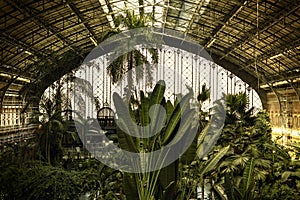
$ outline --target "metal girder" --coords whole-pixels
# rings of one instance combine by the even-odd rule
[[[29,8],[25,6],[24,5],[21,1],[17,1],[7,0],[7,1],[11,6],[15,8],[28,17],[31,17],[37,25],[38,25],[42,27],[46,30],[52,33],[60,40],[64,43],[66,43],[70,49],[72,49],[76,54],[80,55],[80,53],[75,49],[77,48],[73,47],[71,42],[60,33],[58,32],[56,27],[53,26],[48,23],[43,19],[37,15],[36,16],[37,12],[33,11],[33,8]]]
[[[226,25],[226,26],[239,31],[243,31],[243,30],[236,26],[234,26],[230,24],[225,24],[224,22],[220,21],[214,21],[217,23],[222,25]],[[180,17],[173,15],[168,15],[169,18],[179,19],[187,21],[189,21],[185,18],[183,18],[179,16]],[[209,20],[213,20],[213,18],[207,15],[202,15],[201,17],[204,19]],[[195,21],[194,20],[194,24],[201,27],[202,26],[204,25],[200,23],[199,23]],[[200,16],[200,14],[199,13],[191,12],[189,13],[191,13],[195,16]],[[186,11],[181,11],[184,12]],[[208,25],[207,26],[208,28]]]
[[[138,0],[139,4],[139,9],[140,15],[144,15],[144,0]]]
[[[194,21],[196,16],[194,15],[196,14],[193,14],[191,20],[189,22],[185,32],[186,34],[190,29],[190,28],[192,25]],[[196,13],[200,13],[199,12],[203,5],[205,1],[206,0],[199,0],[199,4],[198,2],[196,9]]]
[[[298,9],[300,6],[297,1],[292,1],[294,2],[290,4],[288,8],[284,9],[281,11],[273,12],[273,13],[269,15],[272,16],[272,17],[265,21],[263,23],[258,25],[259,28],[256,27],[252,29],[243,37],[232,45],[227,51],[225,55],[220,58],[221,59],[225,58],[227,56],[233,52],[236,48],[242,45],[248,41],[251,40],[257,36],[257,34],[261,33],[265,31],[276,24],[281,20],[287,16],[291,13]]]
[[[177,16],[177,20],[176,25],[175,23],[173,29],[175,30],[177,26],[178,28],[179,22],[179,20],[181,13],[184,9],[185,2],[184,1],[180,1],[183,3],[181,3],[181,7],[179,8],[179,12]]]
[[[292,81],[288,80],[287,81],[291,87],[292,87],[295,92],[297,97],[298,97],[298,100],[300,100],[300,92],[298,88],[296,87],[295,86]]]
[[[56,5],[51,7],[38,12],[39,13],[35,13],[36,16],[38,16],[44,13],[46,13],[50,11],[58,9],[64,6],[65,6],[65,2],[60,2],[60,3]],[[6,27],[1,31],[5,32],[9,32],[10,30],[15,29],[16,25],[16,24],[12,24]],[[32,17],[30,16],[28,16],[21,20],[18,20],[18,24],[22,24],[32,19]]]
[[[163,30],[164,29],[167,22],[167,20],[169,8],[170,5],[168,4],[170,3],[169,0],[165,0],[166,3],[163,5],[167,5],[165,7],[161,6],[163,8],[164,8],[163,14],[164,18],[164,22],[163,20],[164,23],[162,25]]]
[[[4,99],[6,93],[9,89],[9,88],[17,79],[18,78],[22,75],[19,72],[19,74],[15,76],[11,76],[10,80],[8,82],[4,87],[0,88],[0,108],[2,108]],[[27,66],[25,70],[26,71],[31,67],[29,66]]]
[[[17,76],[13,77],[11,77],[11,78],[8,82],[4,87],[0,88],[0,109],[2,109],[5,95],[8,90],[10,85],[19,77]]]
[[[261,15],[263,15],[263,17],[268,19],[270,20],[277,21],[275,20],[279,20],[277,19],[273,16],[263,12],[258,13]],[[284,23],[284,25],[286,27],[298,33],[300,32],[300,31],[288,23]],[[249,9],[253,11],[254,12],[256,12],[256,10],[252,7],[246,7]],[[272,3],[268,1],[267,3],[269,4],[273,4]],[[284,19],[285,18],[280,19],[283,20],[283,23],[284,21]],[[290,14],[294,12],[294,11],[290,13]],[[275,6],[274,4],[273,6]]]
[[[216,38],[219,33],[224,29],[237,14],[241,11],[248,1],[249,0],[244,0],[240,5],[236,5],[225,17],[221,22],[212,32],[211,37],[207,39],[204,46],[207,47],[207,46],[212,44]]]
[[[269,4],[279,9],[281,9],[281,7],[276,4],[278,1],[278,0],[274,2],[268,0],[264,0],[259,2],[260,4],[264,3]],[[274,16],[267,13],[261,12],[258,13],[264,17],[264,18],[268,18],[267,19],[276,21],[277,20]],[[283,25],[289,28],[294,31],[299,32],[299,30],[295,29],[296,28],[292,26],[288,23],[286,23]],[[256,8],[249,6],[246,8],[250,10],[253,12],[257,12],[257,8]],[[233,0],[236,4],[241,5],[241,1],[240,3],[239,0]],[[292,1],[293,5],[297,6],[297,2],[296,1]],[[294,12],[295,16],[297,16],[296,12],[295,14]],[[248,4],[250,1],[248,0]],[[264,5],[260,5],[262,6]]]
[[[295,92],[295,93],[299,100],[300,100],[300,92],[298,88],[294,86],[296,85],[294,84],[293,80],[294,78],[298,78],[299,76],[299,72],[294,72],[294,75],[293,76],[287,75],[283,74],[285,73],[280,72],[276,72],[277,74],[276,78],[272,78],[270,79],[269,77],[267,84],[268,84],[270,88],[272,84],[272,83],[280,81],[286,81],[288,85],[290,85]],[[265,76],[264,78],[266,79]],[[296,81],[295,83],[297,83]]]
[[[269,78],[271,82],[276,82],[283,81],[288,79],[292,80],[300,77],[300,69],[295,69],[297,70],[285,71],[287,72],[282,72],[279,74],[272,76]]]
[[[90,33],[90,37],[98,44],[99,42],[97,37],[95,33],[88,23],[86,21],[83,15],[77,8],[70,0],[66,0],[67,4],[73,12],[74,12],[85,28]],[[93,40],[92,42],[94,43]]]
[[[241,56],[243,55],[240,55],[239,58],[237,58],[233,56],[227,57],[227,59],[226,60],[235,64],[239,67],[234,70],[237,71],[245,71],[250,74],[254,77],[258,78],[254,72],[254,70],[251,70],[250,67],[246,68],[246,67],[242,65]],[[210,50],[219,56],[215,58],[218,59],[225,55],[224,54],[222,50],[216,49],[215,47]],[[259,68],[257,69],[260,75],[263,76],[269,73],[263,68]],[[217,60],[213,60],[216,62],[217,62]]]
[[[107,13],[106,14],[104,7],[103,9],[103,5],[101,5],[101,0],[99,0],[100,7],[101,7],[106,16],[106,18],[109,24],[111,25],[108,20],[109,20],[107,17],[107,15],[111,15],[111,16],[113,20],[113,26],[115,26],[115,22],[114,21],[115,17],[114,13],[115,14],[113,10],[112,9],[111,4],[110,6],[109,0],[102,0],[105,2],[105,6],[106,5],[109,12]],[[114,28],[116,27],[112,27],[110,28]]]
[[[9,66],[5,64],[1,65],[0,66],[0,74],[1,72],[9,74],[13,76],[15,76],[19,75],[25,77],[29,79],[32,77],[32,74],[28,73],[28,71],[24,71],[18,68],[12,67],[14,66]]]
[[[258,63],[267,59],[273,58],[272,57],[283,53],[290,50],[298,47],[299,45],[300,47],[300,38],[296,39],[298,40],[292,42],[288,42],[283,45],[282,45],[277,49],[264,54],[260,55],[255,59],[252,59],[247,62],[245,67],[247,67],[254,64],[256,63],[254,62]]]
[[[10,44],[15,45],[20,47],[24,50],[30,51],[27,53],[31,53],[35,55],[41,59],[43,59],[45,57],[50,57],[49,55],[45,53],[40,50],[37,49],[30,45],[25,42],[22,41],[15,38],[10,35],[9,35],[4,32],[2,34],[1,32],[2,39],[3,39],[9,43],[12,43]]]

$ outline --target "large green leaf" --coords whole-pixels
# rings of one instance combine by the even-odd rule
[[[135,174],[124,173],[123,178],[123,186],[125,195],[128,200],[139,200],[138,190],[137,189],[137,185],[136,181]]]
[[[138,149],[134,141],[133,137],[127,134],[126,131],[129,131],[129,129],[126,129],[125,132],[121,130],[117,130],[118,142],[121,148],[128,151],[134,152],[138,152]],[[123,119],[119,119],[119,123],[122,127],[127,128],[125,123]]]
[[[217,101],[215,104],[213,108],[213,114],[211,119],[209,123],[205,126],[200,135],[198,138],[198,142],[197,153],[198,157],[201,158],[208,154],[212,149],[215,145],[223,130],[225,117],[225,110],[223,105],[221,101]]]
[[[163,80],[159,80],[150,96],[150,103],[149,103],[152,110],[151,115],[151,132],[155,132],[160,131],[157,129],[161,129],[165,122],[161,117],[163,116],[160,109],[159,110],[159,106],[152,106],[157,104],[161,105],[162,101],[164,97],[165,87],[165,83]]]
[[[196,154],[197,150],[197,139],[199,134],[197,134],[188,148],[180,158],[180,162],[185,164],[189,164],[195,160],[197,153]]]
[[[170,183],[172,182],[176,182],[178,174],[178,160],[165,167],[160,170],[159,178],[159,182],[163,188],[165,190]]]
[[[114,93],[113,96],[114,104],[116,108],[116,111],[118,115],[117,125],[124,131],[129,134],[130,132],[130,135],[136,136],[138,137],[140,133],[139,132],[136,123],[135,125],[136,120],[132,117],[130,117],[131,115],[129,111],[128,105],[125,104],[125,103],[120,96],[116,93]]]
[[[242,191],[244,197],[246,193],[250,190],[253,185],[253,179],[254,163],[254,158],[251,158],[248,162],[244,170],[243,174],[243,178],[242,183],[243,189]]]
[[[182,113],[188,108],[190,102],[191,96],[192,98],[193,93],[189,92],[191,93],[189,93],[183,97],[179,104],[176,105],[174,112],[173,112],[165,130],[165,132],[162,141],[163,144],[167,144],[169,141],[173,132],[178,124],[182,117]]]
[[[180,141],[188,139],[190,139],[186,137],[190,137],[192,136],[188,133],[192,133],[189,130],[195,127],[195,125],[193,122],[193,121],[195,118],[195,112],[194,112],[191,110],[187,110],[182,116],[177,128],[169,137],[169,139],[172,139],[169,144],[171,145],[175,144]],[[193,139],[192,137],[191,139]],[[183,142],[182,144],[184,144]]]
[[[140,122],[141,126],[145,126],[149,124],[149,102],[148,98],[146,98],[143,91],[141,91],[140,94],[141,102],[139,111],[140,115]]]
[[[201,133],[199,138],[198,139],[198,143],[197,152],[196,152],[199,158],[201,158],[208,154],[212,149],[217,141],[222,132],[223,128],[223,125],[221,128],[217,129],[211,127],[211,123],[209,123],[204,129]]]
[[[166,113],[167,111],[167,116],[166,123],[168,123],[171,117],[173,112],[174,112],[174,107],[171,102],[172,101],[168,100],[165,105]]]
[[[219,199],[223,200],[227,200],[227,197],[225,193],[225,189],[221,186],[223,185],[216,184],[213,184],[212,187],[214,193],[218,198]]]
[[[208,163],[205,165],[200,173],[202,174],[200,175],[203,175],[215,169],[215,168],[219,162],[227,152],[230,148],[229,144],[228,146],[224,147],[221,149],[220,150],[216,155],[214,155],[212,159],[208,160]]]

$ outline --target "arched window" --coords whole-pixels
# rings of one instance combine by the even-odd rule
[[[114,114],[113,110],[109,107],[106,106],[102,108],[97,112],[97,118],[101,127],[110,127],[114,126]]]

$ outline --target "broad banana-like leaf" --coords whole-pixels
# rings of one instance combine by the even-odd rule
[[[187,112],[183,113],[184,114],[180,117],[182,118],[180,124],[180,125],[177,130],[173,131],[169,137],[168,140],[172,139],[170,142],[171,145],[175,144],[180,141],[187,138],[183,138],[185,137],[191,137],[187,134],[191,132],[187,131],[191,128],[192,128],[193,122],[192,124],[194,117],[195,119],[195,112],[191,111],[193,110],[188,110]],[[193,139],[192,137],[191,139]],[[166,142],[168,142],[167,140]]]
[[[121,130],[117,130],[118,142],[121,148],[128,151],[133,152],[138,152],[138,148],[137,147],[132,136],[131,136],[126,133],[126,131],[130,131],[129,130],[126,126],[126,125],[123,119],[122,118],[117,120],[119,120],[119,125],[125,128],[125,132],[123,131]]]
[[[165,82],[163,80],[159,80],[161,81],[158,81],[150,96],[150,106],[154,105],[155,104],[160,104],[164,96],[165,88]]]
[[[194,158],[199,159],[195,157],[198,155],[196,154],[197,148],[197,138],[199,134],[196,134],[196,135],[192,142],[188,148],[180,158],[180,161],[181,163],[189,165],[191,163],[195,160],[196,159]]]
[[[243,191],[242,190],[243,196],[245,196],[245,195],[251,188],[253,184],[253,179],[254,163],[254,158],[251,158],[248,162],[244,170],[243,175],[242,185]]]
[[[117,93],[114,93],[113,96],[114,104],[116,108],[116,111],[118,115],[117,125],[125,132],[125,130],[127,131],[126,133],[131,135],[134,136],[139,137],[139,134],[137,126],[135,123],[135,119],[132,118],[130,113],[129,110],[129,108],[122,99]],[[121,123],[119,123],[121,120],[122,118],[123,122]]]
[[[166,123],[168,123],[171,117],[173,112],[174,112],[174,107],[171,102],[172,101],[168,100],[165,105],[166,113],[167,111],[167,116]]]
[[[173,112],[165,130],[165,132],[162,141],[163,144],[167,144],[168,143],[171,136],[177,125],[181,119],[182,118],[182,114],[188,107],[190,102],[191,96],[192,98],[193,93],[190,92],[182,98],[181,102],[176,106],[174,112]]]
[[[143,91],[141,91],[140,94],[141,102],[139,111],[140,115],[139,114],[140,118],[140,122],[141,126],[145,126],[149,124],[149,101],[145,96]]]
[[[210,128],[211,124],[210,122],[201,133],[198,141],[197,154],[199,158],[203,158],[206,155],[212,150],[214,146],[222,132],[223,128],[223,126],[220,128],[216,130],[214,130]],[[202,143],[199,143],[200,142]]]
[[[202,131],[199,138],[198,139],[198,143],[197,154],[199,158],[202,158],[212,150],[221,134],[224,126],[225,117],[226,113],[225,109],[221,101],[216,101],[213,109],[214,113],[211,120]]]
[[[128,200],[139,200],[139,196],[138,193],[136,180],[134,176],[136,175],[134,174],[124,173],[123,178],[123,186],[125,195]]]
[[[224,147],[221,149],[220,150],[215,156],[214,154],[214,157],[210,160],[208,162],[203,168],[201,172],[201,175],[203,175],[215,169],[215,168],[219,161],[220,161],[230,148],[230,145],[229,145],[225,147]]]
[[[151,127],[150,131],[153,133],[157,133],[163,126],[165,122],[162,118],[165,117],[164,113],[162,113],[162,111],[159,106],[152,106],[155,105],[161,105],[162,101],[164,97],[165,87],[165,83],[163,80],[159,80],[150,96],[150,99],[149,108],[151,107],[152,110],[151,115],[152,115],[151,118]]]
[[[159,178],[159,182],[163,188],[165,190],[171,182],[176,182],[178,178],[178,160],[165,167],[160,170]]]
[[[143,91],[140,92],[141,104],[140,102],[138,113],[139,111],[139,116],[137,116],[141,119],[135,121],[140,121],[140,125],[145,128],[138,131],[142,131],[144,132],[140,133],[141,135],[145,136],[150,133],[150,127],[148,127],[149,123],[150,123],[149,116],[149,99],[146,97],[145,96]],[[138,141],[141,140],[141,143],[144,143],[146,140],[142,138],[140,139],[138,139]],[[138,142],[137,144],[137,148],[139,148],[140,144]],[[143,146],[148,145],[146,144],[142,144]]]
[[[214,194],[215,195],[219,198],[217,199],[226,200],[227,200],[227,197],[225,193],[225,190],[222,185],[218,184],[213,184],[212,186],[212,190]]]

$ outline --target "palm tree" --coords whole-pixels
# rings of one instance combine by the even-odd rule
[[[42,111],[37,111],[33,113],[34,117],[32,123],[38,124],[37,134],[39,132],[39,140],[41,152],[47,162],[53,164],[54,160],[58,156],[62,153],[61,146],[62,135],[65,130],[65,128],[61,119],[61,115],[62,111],[60,110],[56,110],[57,106],[51,99],[46,98],[41,101],[40,106]],[[55,153],[52,156],[51,152]]]
[[[33,118],[31,122],[38,125],[37,132],[39,135],[39,143],[41,152],[45,159],[49,164],[56,164],[57,159],[62,155],[62,142],[63,136],[67,131],[67,125],[63,119],[63,113],[67,111],[64,108],[63,102],[65,97],[64,96],[62,90],[63,85],[63,81],[59,81],[56,85],[52,86],[55,91],[48,97],[44,96],[41,99],[39,105],[39,109],[33,111]]]
[[[151,68],[150,63],[147,56],[143,55],[143,53],[137,49],[135,49],[116,58],[114,58],[115,54],[112,54],[110,57],[111,62],[107,68],[108,73],[112,78],[112,82],[115,83],[122,79],[125,73],[128,73],[127,78],[128,85],[127,92],[127,101],[131,96],[131,91],[134,89],[132,84],[133,78],[132,69],[135,69],[136,77],[137,80],[143,76],[144,70],[145,65],[149,78],[151,79]],[[115,18],[115,22],[116,28],[110,30],[103,35],[102,40],[104,40],[112,36],[122,32],[122,30],[128,30],[140,28],[147,28],[149,23],[153,21],[153,18],[148,15],[139,15],[141,16],[134,15],[134,11],[126,11],[125,16],[121,15]],[[153,64],[158,63],[158,53],[157,49],[151,48],[147,48],[148,52],[150,53]],[[131,35],[132,39],[134,35]],[[129,48],[126,45],[125,48]],[[121,44],[121,46],[125,44]]]

